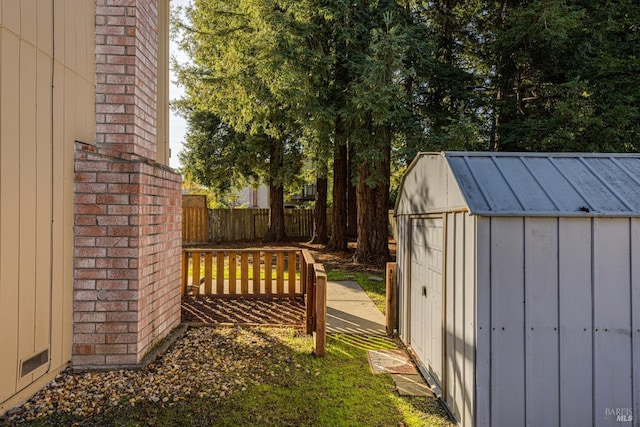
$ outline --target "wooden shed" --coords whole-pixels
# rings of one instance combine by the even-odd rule
[[[639,425],[640,405],[640,155],[615,154],[447,153],[420,153],[408,169],[402,181],[395,210],[398,224],[398,251],[397,255],[399,335],[460,426],[578,426]]]

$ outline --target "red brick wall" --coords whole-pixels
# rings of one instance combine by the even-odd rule
[[[170,169],[134,155],[126,155],[77,142],[75,169],[75,260],[73,365],[78,366],[105,366],[138,364],[154,343],[161,339],[180,322],[181,178]]]
[[[96,0],[96,142],[104,147],[121,152],[134,153],[150,159],[156,159],[156,110],[158,27],[158,12],[156,0]]]
[[[166,336],[180,321],[181,203],[181,177],[171,169],[155,163],[156,148],[157,74],[157,0],[96,0],[96,145],[77,143],[75,165],[74,330],[73,365],[79,367],[97,367],[138,364],[154,344]]]

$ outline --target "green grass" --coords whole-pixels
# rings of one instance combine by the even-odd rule
[[[365,292],[383,314],[386,314],[386,284],[384,280],[378,281],[369,278],[375,276],[384,278],[384,276],[379,276],[369,273],[353,272],[337,270],[327,272],[327,279],[334,281],[343,281],[350,280],[358,282]]]
[[[166,404],[145,401],[117,406],[85,418],[57,413],[30,423],[30,425],[68,425],[159,426],[239,426],[248,425],[271,426],[397,426],[400,422],[408,426],[452,426],[437,399],[420,397],[404,398],[396,393],[390,375],[372,374],[367,362],[366,349],[391,346],[389,342],[363,339],[355,341],[348,336],[336,335],[328,337],[326,358],[317,358],[311,355],[313,341],[309,337],[289,329],[233,329],[225,331],[211,329],[211,334],[228,334],[225,355],[234,354],[234,368],[225,372],[229,379],[241,379],[248,387],[222,399],[215,397],[185,399]]]

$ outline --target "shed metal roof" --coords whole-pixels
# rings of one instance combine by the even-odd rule
[[[640,216],[640,155],[632,154],[538,153],[450,152],[444,152],[444,156],[472,214],[490,216]]]

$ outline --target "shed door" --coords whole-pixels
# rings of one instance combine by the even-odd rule
[[[429,218],[427,219],[413,219],[412,224],[411,277],[410,343],[412,348],[424,366],[438,383],[442,385],[443,315],[442,311],[443,303],[442,290],[443,286],[442,273],[443,249],[443,218]]]

